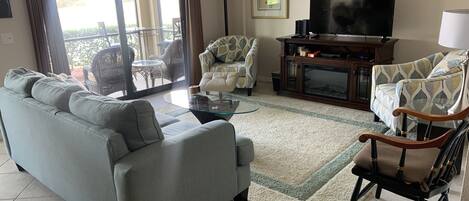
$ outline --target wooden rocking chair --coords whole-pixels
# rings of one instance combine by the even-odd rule
[[[432,140],[422,141],[413,141],[402,137],[388,136],[381,134],[364,134],[359,137],[359,141],[364,143],[370,139],[371,143],[367,144],[354,159],[355,165],[352,170],[353,174],[359,177],[352,195],[351,201],[356,201],[366,194],[374,185],[378,185],[375,196],[378,200],[383,189],[413,200],[422,201],[437,195],[441,195],[439,200],[444,201],[448,200],[448,194],[451,180],[457,173],[455,164],[458,154],[464,147],[464,142],[469,126],[469,122],[465,119],[469,114],[469,108],[452,115],[430,115],[404,108],[398,108],[393,113],[394,117],[403,114],[413,116],[417,118],[431,122],[455,121],[459,123],[456,129],[452,129],[439,137]],[[371,182],[362,189],[363,178]],[[429,136],[430,128],[424,136]]]

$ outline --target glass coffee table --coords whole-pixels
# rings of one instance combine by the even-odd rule
[[[236,114],[245,114],[254,112],[259,109],[259,105],[239,100],[235,97],[228,95],[224,95],[222,100],[219,99],[218,95],[207,95],[200,93],[195,94],[191,95],[185,90],[176,90],[164,95],[164,100],[169,103],[188,109],[202,124],[212,121],[217,120],[230,120],[231,117]]]

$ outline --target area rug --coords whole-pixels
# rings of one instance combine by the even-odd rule
[[[306,200],[312,196],[350,163],[354,155],[360,150],[363,145],[357,141],[359,134],[366,132],[383,132],[387,129],[381,124],[372,122],[372,113],[295,99],[266,94],[256,94],[251,97],[234,94],[239,100],[259,105],[260,109],[253,113],[241,115],[234,115],[230,121],[235,127],[237,134],[247,136],[253,140],[255,151],[255,161],[251,164],[253,187],[250,195],[261,198],[263,193],[270,194],[270,191],[280,194],[276,199],[283,196],[296,200]],[[172,107],[172,111],[165,107],[164,112],[186,121],[197,121],[190,112],[181,112],[181,108]]]

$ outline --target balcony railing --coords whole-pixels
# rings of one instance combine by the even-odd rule
[[[64,38],[64,40],[70,67],[73,71],[74,68],[81,68],[86,65],[90,65],[94,56],[101,50],[107,48],[112,45],[120,44],[119,35],[118,33],[109,33],[105,34],[98,34],[85,36]],[[161,28],[136,28],[135,30],[131,30],[126,33],[129,46],[136,50],[136,58],[143,59],[149,56],[152,49],[157,48],[161,51],[165,46],[165,40],[173,40],[177,37],[181,37],[176,33],[174,33],[173,29]],[[152,45],[148,41],[156,41],[157,47],[151,47]]]

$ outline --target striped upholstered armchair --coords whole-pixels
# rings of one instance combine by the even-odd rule
[[[462,79],[462,63],[465,58],[463,50],[449,52],[448,54],[438,53],[432,55],[409,63],[389,65],[377,65],[373,67],[372,74],[372,89],[370,106],[375,115],[375,121],[382,120],[388,127],[394,131],[399,131],[402,123],[401,117],[393,117],[392,112],[399,107],[407,107],[422,112],[430,113],[440,109],[434,105],[435,102],[452,105],[458,99],[461,87]]]
[[[252,89],[255,85],[257,72],[257,39],[244,36],[235,36],[225,36],[208,45],[205,51],[199,55],[202,69],[202,73],[211,72],[236,72],[240,75],[236,86],[238,88],[246,88],[248,92],[248,95],[251,95]]]

